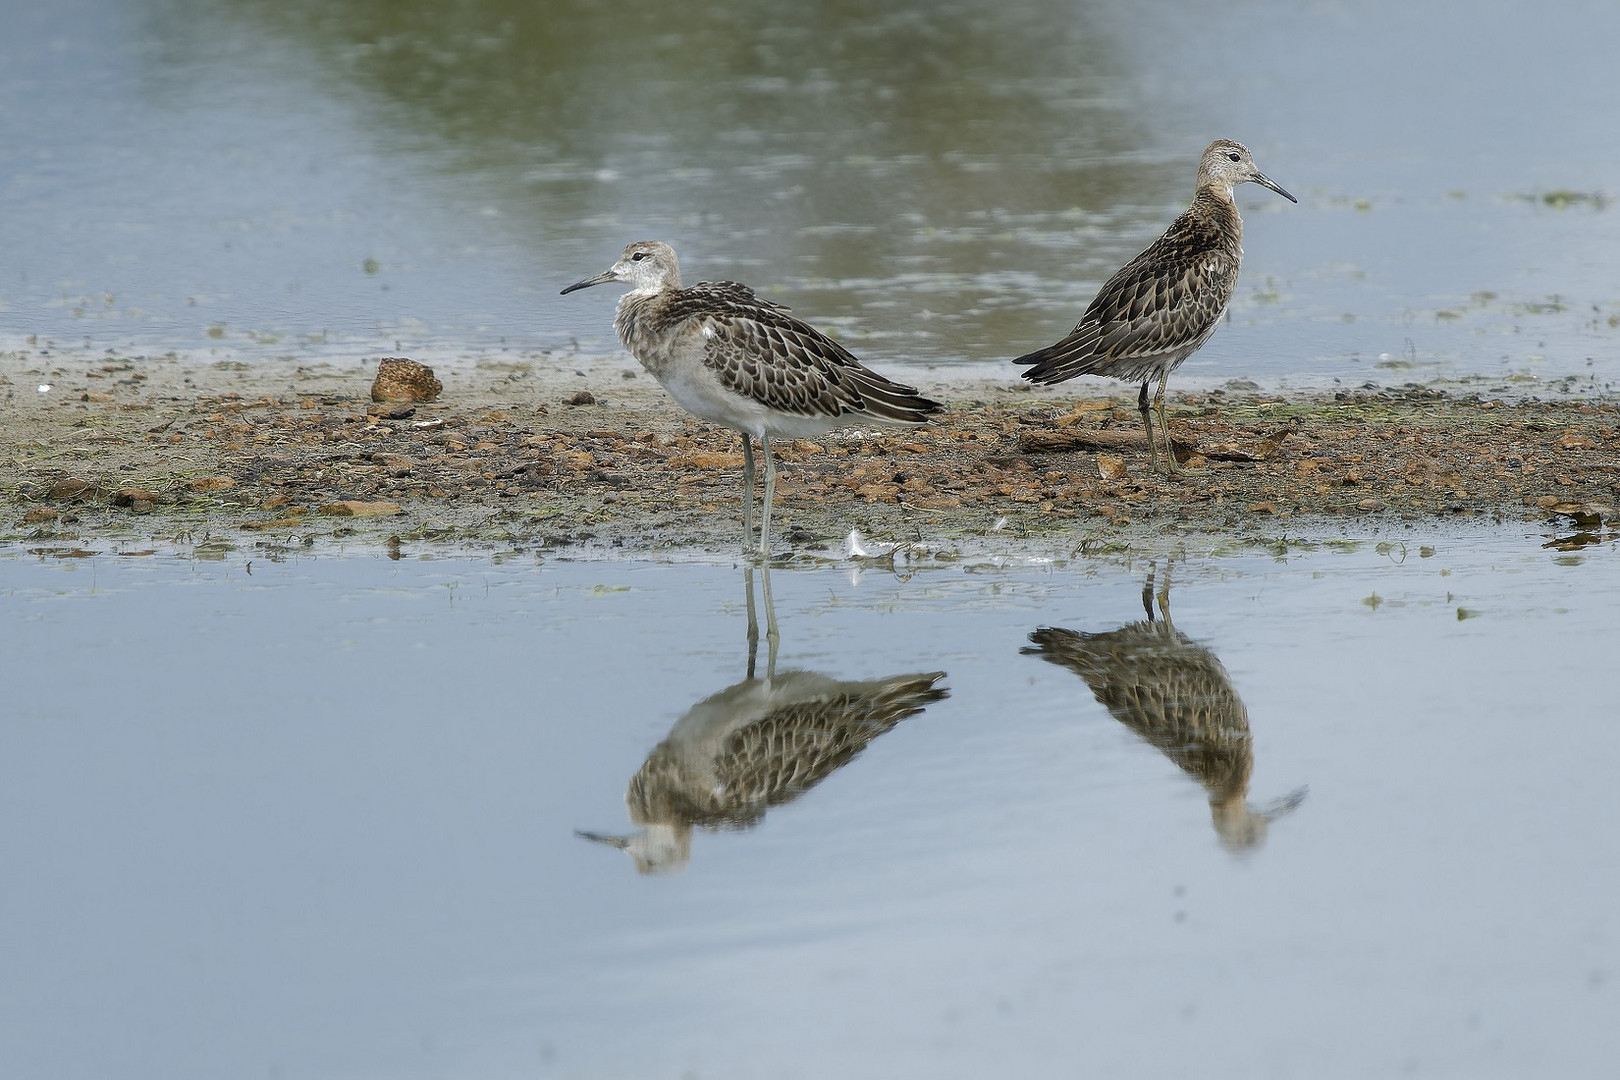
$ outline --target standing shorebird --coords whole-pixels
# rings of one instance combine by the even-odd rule
[[[1254,760],[1247,710],[1216,655],[1178,631],[1170,620],[1168,570],[1164,585],[1156,596],[1162,618],[1155,618],[1153,576],[1150,572],[1141,597],[1148,618],[1107,632],[1089,633],[1057,628],[1040,628],[1029,635],[1032,645],[1021,650],[1076,672],[1113,717],[1152,745],[1205,788],[1216,833],[1230,851],[1255,848],[1263,841],[1270,822],[1298,807],[1307,793],[1303,787],[1260,810],[1246,802]]]
[[[750,437],[759,439],[764,453],[766,479],[759,554],[769,558],[769,528],[776,478],[770,439],[811,437],[865,421],[894,425],[920,425],[941,406],[913,388],[889,380],[866,368],[854,355],[777,304],[758,298],[750,288],[734,282],[705,282],[682,288],[675,251],[663,242],[646,241],[629,244],[611,269],[562,289],[562,294],[613,281],[633,286],[618,302],[613,326],[626,347],[685,410],[701,418],[737,431],[743,435],[745,491],[745,544],[751,543],[755,469]]]
[[[1296,197],[1258,171],[1247,148],[1231,140],[1217,140],[1204,151],[1198,173],[1196,194],[1190,207],[1152,244],[1107,281],[1071,333],[1056,344],[1016,358],[1012,363],[1029,366],[1022,377],[1038,383],[1054,384],[1086,373],[1141,382],[1138,405],[1146,430],[1152,468],[1157,470],[1157,447],[1149,411],[1148,388],[1156,377],[1159,383],[1154,403],[1165,444],[1166,469],[1173,473],[1177,468],[1164,411],[1164,397],[1169,374],[1208,341],[1226,310],[1237,279],[1242,255],[1240,218],[1232,196],[1236,185],[1255,182],[1296,203]]]

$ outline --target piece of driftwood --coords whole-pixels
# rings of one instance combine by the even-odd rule
[[[1025,453],[1049,453],[1083,451],[1104,452],[1145,449],[1146,443],[1144,433],[1126,430],[1089,429],[1085,430],[1043,431],[1027,432],[1020,437],[1020,450]],[[1274,457],[1291,428],[1285,428],[1256,442],[1241,444],[1227,441],[1207,445],[1173,434],[1171,442],[1179,459],[1198,453],[1207,459],[1238,462],[1252,462],[1268,460]]]
[[[1146,450],[1146,435],[1140,431],[1124,431],[1097,429],[1086,430],[1036,431],[1023,433],[1020,437],[1019,448],[1023,453],[1049,453],[1083,451]],[[1179,455],[1190,454],[1197,449],[1197,442],[1172,435],[1172,446]]]

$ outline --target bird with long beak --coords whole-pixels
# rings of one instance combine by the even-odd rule
[[[751,440],[760,440],[767,473],[758,554],[768,560],[770,521],[777,477],[770,446],[772,438],[807,438],[859,424],[916,425],[941,408],[912,387],[894,382],[868,369],[844,347],[740,283],[721,281],[682,287],[675,252],[664,242],[646,241],[629,244],[612,268],[562,289],[563,294],[610,282],[631,286],[618,302],[613,326],[627,349],[685,410],[704,419],[743,434],[745,547],[752,542],[755,468]]]
[[[1012,363],[1029,367],[1021,376],[1036,383],[1051,384],[1087,374],[1141,382],[1137,406],[1145,426],[1152,468],[1157,471],[1157,450],[1147,393],[1154,378],[1159,384],[1154,404],[1165,445],[1166,471],[1178,470],[1163,409],[1168,375],[1206,343],[1223,317],[1233,293],[1243,253],[1241,245],[1242,223],[1232,196],[1235,186],[1256,182],[1295,203],[1299,200],[1258,170],[1247,147],[1231,140],[1216,140],[1202,153],[1193,203],[1157,240],[1107,280],[1072,332],[1057,343],[1016,358]]]

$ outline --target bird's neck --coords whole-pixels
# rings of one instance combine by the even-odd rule
[[[638,326],[646,317],[655,305],[657,291],[638,290],[627,292],[620,297],[616,306],[614,324],[616,330],[627,346],[631,346],[631,338],[636,334]]]
[[[658,377],[666,362],[667,342],[656,332],[660,322],[660,311],[669,301],[671,294],[667,289],[633,290],[621,296],[616,307],[614,328],[625,347],[648,371]]]
[[[1202,199],[1207,199],[1222,203],[1229,206],[1235,205],[1234,194],[1234,185],[1227,181],[1219,179],[1211,179],[1200,183],[1195,194],[1195,201]]]
[[[1232,197],[1232,186],[1216,182],[1200,186],[1195,196],[1191,210],[1228,237],[1233,244],[1241,244],[1242,222]]]

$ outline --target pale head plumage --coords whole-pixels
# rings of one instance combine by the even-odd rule
[[[626,851],[641,874],[670,874],[682,872],[690,861],[692,830],[691,823],[654,823],[637,833],[625,836],[612,835],[576,830],[575,836]]]
[[[654,293],[680,287],[680,274],[676,254],[670,246],[658,241],[639,241],[626,246],[617,262],[604,272],[569,286],[562,290],[562,294],[604,283],[617,282],[630,285],[632,293]]]
[[[1214,142],[1204,151],[1198,172],[1197,189],[1213,191],[1230,202],[1233,189],[1243,183],[1258,183],[1297,204],[1297,198],[1264,175],[1255,164],[1249,150],[1241,144],[1231,140],[1221,139]]]

